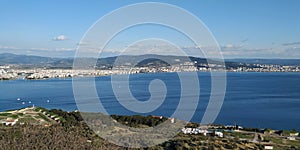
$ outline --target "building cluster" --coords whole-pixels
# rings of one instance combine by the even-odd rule
[[[110,70],[81,70],[63,69],[28,69],[26,70],[18,70],[18,74],[22,75],[24,79],[38,79],[57,78],[63,78],[78,77],[97,76],[101,76],[111,74],[114,72]]]
[[[108,69],[79,69],[75,70],[71,69],[48,69],[44,68],[30,69],[13,69],[8,66],[0,66],[0,80],[7,80],[19,78],[30,79],[35,79],[58,78],[78,77],[93,76],[98,76],[118,74],[127,74],[146,73],[169,72],[194,72],[198,71],[202,72],[215,71],[223,71],[225,67],[221,65],[217,64],[198,64],[197,62],[191,63],[193,62],[185,62],[183,63],[174,65],[166,66],[161,66],[133,67],[126,65],[115,66],[115,67]],[[225,71],[232,72],[300,72],[300,66],[285,66],[281,65],[261,64],[242,64],[244,65],[239,65],[235,67],[227,67]]]
[[[199,128],[182,128],[181,132],[182,131],[185,134],[201,134],[205,136],[216,136],[222,138],[224,137],[223,132],[215,130],[211,130]]]
[[[1,68],[0,69],[0,80],[7,80],[14,79],[18,77],[18,74],[15,72],[14,71]]]
[[[231,68],[227,69],[227,71],[236,72],[300,72],[300,66],[287,66],[281,65],[263,64],[247,64],[244,66],[235,68]]]
[[[212,125],[204,126],[202,125],[198,127],[186,127],[181,129],[181,133],[188,135],[202,135],[211,137],[215,137],[231,139],[236,139],[242,142],[251,143],[258,143],[262,145],[263,149],[273,149],[275,144],[264,137],[272,137],[275,139],[285,141],[287,140],[295,142],[299,140],[300,139],[299,134],[299,132],[295,130],[281,130],[261,129],[251,130],[238,125],[225,125],[227,126],[219,125]],[[236,135],[248,135],[250,134],[254,135],[253,136],[252,138],[251,136],[244,138],[237,138],[238,136]]]
[[[7,126],[11,126],[15,125],[18,121],[18,119],[8,118],[6,119],[0,120],[0,124],[3,124]]]
[[[173,65],[175,66],[170,66],[152,67],[154,66],[148,67],[138,67],[120,66],[114,67],[112,70],[114,74],[126,74],[143,73],[149,73],[166,72],[187,72],[200,71],[197,68],[197,67],[190,65],[191,66],[185,65]]]

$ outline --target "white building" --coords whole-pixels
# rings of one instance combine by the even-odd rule
[[[289,137],[287,137],[288,140],[292,140],[293,141],[297,139],[293,136]]]
[[[215,130],[215,135],[221,138],[225,137],[224,136],[222,132],[216,131]]]
[[[264,149],[267,150],[272,150],[273,148],[273,146],[271,145],[264,145]]]
[[[18,119],[14,119],[8,118],[5,120],[1,120],[1,122],[0,120],[1,124],[7,125],[5,126],[11,125],[11,126],[15,125],[18,121]]]

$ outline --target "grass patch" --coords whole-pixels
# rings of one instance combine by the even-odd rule
[[[264,140],[270,141],[274,143],[281,144],[286,144],[284,143],[282,138],[278,138],[270,136],[266,136],[265,135]]]
[[[40,113],[37,115],[40,115],[38,116],[48,122],[52,122],[48,119],[49,118],[44,115]]]
[[[0,113],[0,116],[7,116],[11,115],[11,113]]]
[[[294,140],[296,141],[287,141],[288,146],[289,145],[291,145],[295,146],[300,147],[300,141],[298,140]]]
[[[237,132],[233,132],[232,134],[231,132],[231,136],[233,136],[237,138],[249,139],[253,139],[254,138],[254,134],[250,134]]]
[[[23,116],[25,114],[21,113],[17,113],[18,116]]]
[[[28,123],[36,122],[36,120],[34,118],[30,117],[26,118],[21,118],[20,117],[19,122],[23,122]]]
[[[18,119],[16,118],[20,117],[16,114],[12,114],[8,116],[12,118],[14,119]]]
[[[36,106],[35,111],[42,111],[48,113],[50,111],[46,109],[41,107],[37,107]]]

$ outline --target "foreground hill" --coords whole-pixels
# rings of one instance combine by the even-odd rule
[[[25,115],[28,117],[37,118],[39,119],[29,120],[25,123],[19,122],[12,126],[3,124],[0,127],[0,145],[1,149],[129,149],[112,144],[101,138],[90,129],[83,121],[79,112],[65,112],[61,110],[48,110],[41,108],[26,108],[24,109],[5,112],[7,118],[17,113],[20,118]],[[277,136],[272,133],[270,129],[262,131],[258,129],[246,129],[237,131],[230,129],[214,129],[221,126],[211,126],[208,130],[222,131],[225,136],[214,136],[214,134],[206,135],[194,132],[185,132],[190,130],[200,129],[199,124],[189,123],[186,127],[184,132],[180,133],[170,140],[159,145],[145,149],[263,149],[267,146],[274,146],[275,149],[298,149],[300,146],[299,140],[295,140],[289,141],[282,138],[282,136]],[[125,125],[138,128],[146,128],[155,126],[170,119],[164,117],[146,116],[119,116],[113,115],[112,117],[117,121]],[[101,124],[102,119],[97,118],[96,122]],[[50,120],[52,118],[58,118],[59,122]],[[40,114],[47,114],[43,117],[37,117]],[[43,119],[44,117],[50,117],[48,119]],[[118,128],[119,131],[126,130]],[[20,113],[26,113],[21,116]],[[39,124],[35,121],[39,120]],[[291,134],[292,132],[286,133]]]

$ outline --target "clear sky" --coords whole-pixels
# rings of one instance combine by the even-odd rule
[[[220,45],[225,58],[300,58],[300,0],[294,0],[206,0],[208,1],[190,0],[172,0],[168,1],[156,1],[175,5],[187,10],[202,20],[213,34]],[[109,1],[99,1],[49,0],[38,1],[30,0],[23,1],[17,0],[0,0],[0,53],[10,53],[36,55],[58,57],[72,57],[77,46],[84,33],[101,17],[117,8],[142,1],[127,0]],[[138,39],[140,35],[149,34],[156,30],[156,27],[141,27],[136,29],[140,34],[130,34],[130,30],[116,39],[115,46],[112,42],[110,49],[113,51],[107,51],[107,56],[114,55],[114,53],[123,47],[119,45],[128,45],[134,39]],[[181,46],[185,47],[189,47],[190,45],[177,39]],[[172,33],[167,32],[161,37],[172,37]]]

